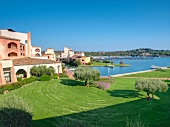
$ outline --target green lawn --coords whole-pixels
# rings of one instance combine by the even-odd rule
[[[167,70],[157,71],[149,72],[136,74],[128,75],[124,76],[127,77],[142,77],[155,78],[170,78],[170,69],[165,69]]]
[[[140,114],[141,119],[147,123],[151,126],[156,127],[166,127],[170,126],[170,90],[165,93],[156,93],[157,99],[150,101],[145,100],[146,94],[143,92],[137,92],[134,88],[135,79],[115,78],[115,83],[112,84],[111,88],[107,91],[95,88],[82,86],[84,83],[76,81],[69,79],[53,80],[45,82],[41,82],[39,81],[26,85],[19,89],[12,91],[8,94],[4,95],[0,95],[0,100],[8,96],[16,95],[21,97],[29,104],[33,107],[33,118],[32,127],[55,127],[64,120],[75,121],[80,121],[87,122],[92,125],[97,125],[97,127],[125,127],[127,117],[130,119],[134,119]]]

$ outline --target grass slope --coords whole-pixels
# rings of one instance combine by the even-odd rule
[[[135,74],[124,76],[125,77],[141,77],[154,78],[170,78],[170,69],[165,69],[167,70],[156,71],[143,73]]]
[[[76,81],[69,79],[53,80],[45,82],[35,82],[27,85],[19,89],[12,91],[8,94],[4,95],[0,95],[0,100],[8,96],[12,96],[14,94],[21,97],[29,104],[33,107],[33,118],[32,127],[55,127],[65,119],[73,121],[79,121],[88,122],[92,125],[96,125],[100,127],[114,127],[125,126],[127,117],[130,119],[134,119],[140,114],[142,120],[146,121],[150,126],[159,127],[165,127],[170,126],[170,115],[170,90],[166,93],[156,93],[158,99],[150,101],[145,101],[145,93],[134,90],[135,79],[130,79],[116,78],[114,83],[108,91],[92,88],[85,87],[82,82]]]

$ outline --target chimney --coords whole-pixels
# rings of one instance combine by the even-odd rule
[[[29,32],[26,34],[28,35],[27,39],[28,37],[27,44],[28,52],[28,56],[31,57],[31,33]]]

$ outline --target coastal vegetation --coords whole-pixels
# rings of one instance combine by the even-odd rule
[[[69,59],[62,62],[66,64],[66,65],[78,67],[80,64],[81,66],[81,62],[78,60],[73,60]]]
[[[116,78],[100,78],[99,80],[95,81],[92,75],[91,71],[84,70],[87,67],[83,67],[84,71],[90,73],[85,73],[81,70],[79,70],[79,74],[88,74],[88,76],[84,75],[80,75],[79,80],[68,79],[68,78],[53,79],[49,81],[35,81],[26,85],[23,85],[22,88],[11,91],[7,94],[3,95],[0,95],[0,105],[6,99],[8,103],[8,98],[12,98],[15,94],[20,98],[32,109],[30,113],[29,109],[28,112],[32,116],[30,117],[25,116],[23,119],[32,118],[31,127],[48,127],[46,126],[55,127],[59,127],[68,126],[73,127],[77,126],[94,127],[101,127],[105,126],[109,127],[116,126],[124,126],[129,127],[138,125],[142,125],[138,127],[151,126],[157,127],[162,126],[170,126],[169,119],[166,111],[170,110],[169,109],[170,91],[167,86],[165,87],[159,87],[168,84],[170,87],[170,81],[150,80],[147,79],[139,80],[136,78],[128,78],[124,77]],[[155,72],[154,76],[157,77],[164,73],[170,74],[169,70],[164,71],[160,71],[148,72],[147,76],[151,75]],[[145,93],[154,94],[155,98],[148,102],[145,97],[149,97]],[[88,81],[91,87],[84,87],[84,83],[87,78],[91,80]],[[142,83],[145,84],[146,87],[141,86]],[[0,112],[4,112],[2,108],[0,108]],[[167,91],[167,92],[160,93],[159,91]],[[19,114],[16,118],[18,118]],[[80,81],[83,80],[84,82]]]
[[[86,56],[130,56],[134,57],[139,56],[143,56],[158,57],[166,57],[170,56],[170,50],[156,50],[148,48],[138,48],[140,49],[135,49],[123,51],[114,51],[106,52],[102,51],[92,52],[84,52]],[[63,51],[55,51],[56,54],[58,54]],[[76,51],[75,52],[76,54]]]
[[[74,72],[74,76],[76,80],[80,80],[85,82],[85,86],[89,86],[89,83],[93,81],[94,80],[99,80],[100,76],[100,72],[96,69],[88,67],[78,67]]]
[[[22,98],[21,98],[13,95],[11,96],[10,96],[2,100],[1,98],[0,103],[0,126],[3,127],[29,127],[31,123],[32,119],[32,107],[25,102]]]
[[[82,67],[87,66],[109,66],[107,65],[114,66],[127,67],[131,66],[128,64],[124,64],[121,60],[119,64],[115,64],[109,60],[96,60],[91,57],[90,62],[85,65],[84,64],[82,65],[80,61],[78,60],[71,60],[71,59],[63,61],[65,64],[65,65],[70,66],[79,67],[77,66],[84,66]]]
[[[105,52],[99,51],[101,52],[84,52],[86,56],[130,56],[135,57],[140,56],[155,57],[163,57],[168,56],[166,57],[170,56],[170,50],[156,50],[148,48],[138,48],[140,49],[136,49],[124,51],[117,51]]]
[[[129,67],[131,65],[127,64],[122,63],[124,64],[122,64],[118,63],[120,64],[115,64],[111,62],[109,63],[105,63],[101,61],[94,61],[93,63],[92,61],[90,65],[79,65],[82,66],[109,66],[107,65],[116,66],[125,67]]]
[[[48,67],[48,69],[45,65],[43,66],[34,66],[30,69],[30,73],[32,76],[36,76],[39,77],[43,75],[46,75],[53,76],[55,71],[53,67]]]
[[[34,76],[29,77],[31,78],[27,78],[22,80],[22,79],[17,82],[9,84],[7,84],[0,86],[0,94],[4,94],[9,92],[10,91],[17,89],[25,85],[33,82],[37,80],[38,79]]]
[[[137,79],[131,78],[115,78],[108,90],[103,90],[92,87],[84,87],[84,82],[74,80],[66,78],[61,79],[54,79],[46,82],[38,81],[32,83],[24,86],[20,89],[12,91],[5,95],[0,95],[0,101],[17,94],[17,96],[22,98],[27,104],[32,106],[33,119],[31,127],[46,127],[48,126],[53,127],[57,127],[61,125],[74,125],[76,124],[87,125],[91,127],[101,127],[105,126],[109,127],[118,126],[127,126],[127,117],[134,121],[140,113],[140,119],[145,122],[152,126],[156,127],[165,126],[170,126],[169,117],[166,111],[168,111],[170,104],[169,105],[170,95],[170,89],[167,93],[163,93],[155,92],[155,99],[149,102],[145,100],[146,96],[145,92],[141,91],[135,91],[134,85]],[[158,120],[160,122],[154,122]],[[166,83],[170,84],[168,81]]]
[[[114,82],[115,81],[114,78],[107,77],[105,78],[101,78],[97,81],[94,81],[90,83],[90,87],[93,87],[105,90],[108,90]]]
[[[138,79],[135,84],[135,89],[145,91],[147,94],[147,100],[150,100],[151,99],[150,94],[152,94],[152,99],[154,99],[154,93],[157,91],[162,92],[166,92],[168,90],[168,86],[165,82],[158,79]]]

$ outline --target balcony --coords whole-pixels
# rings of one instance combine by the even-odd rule
[[[17,49],[17,44],[13,42],[11,42],[8,44],[8,48],[11,49]]]

